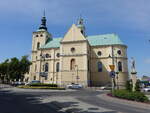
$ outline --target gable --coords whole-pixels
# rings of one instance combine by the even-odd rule
[[[72,26],[65,35],[63,39],[62,38],[61,42],[65,42],[76,41],[82,41],[87,39],[82,35],[83,34],[79,31],[81,30],[74,24]]]

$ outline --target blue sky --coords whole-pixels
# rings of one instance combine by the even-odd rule
[[[76,23],[77,18],[82,14],[83,19],[84,17],[86,28],[86,32],[88,35],[92,35],[110,33],[115,33],[119,35],[121,39],[128,47],[128,58],[134,57],[136,60],[136,66],[139,76],[146,75],[150,75],[150,25],[150,0],[2,0],[0,4],[0,61],[4,61],[5,59],[17,56],[19,58],[24,55],[30,54],[31,50],[32,32],[37,30],[40,24],[40,20],[44,9],[46,10],[46,14],[48,27],[49,32],[54,36],[52,37],[57,37],[64,36],[68,29],[72,24],[72,23]]]

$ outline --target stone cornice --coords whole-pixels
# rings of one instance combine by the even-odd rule
[[[60,55],[61,57],[65,57],[76,56],[80,56],[89,55],[87,54],[63,54],[65,55]]]
[[[90,46],[92,48],[105,47],[118,46],[124,47],[127,48],[127,46],[125,45],[118,44],[114,44],[112,45],[102,45]]]
[[[37,51],[32,51],[34,50],[30,51],[33,53],[37,53]]]
[[[56,59],[51,59],[39,60],[39,59],[35,61],[35,60],[31,62],[35,62],[39,61],[44,62],[52,60],[59,61],[61,59],[58,58]]]
[[[113,57],[89,57],[92,59],[107,59],[111,58],[112,60]],[[115,58],[120,59],[129,59],[126,57],[114,57],[114,59],[117,59]]]

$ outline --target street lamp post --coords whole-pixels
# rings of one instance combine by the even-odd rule
[[[119,75],[118,66],[117,55],[116,55],[115,59],[116,57],[116,73],[117,77],[116,75],[117,82],[116,86],[117,84],[117,89],[119,89],[119,82],[118,84]]]
[[[78,65],[75,65],[77,73],[76,75],[77,85],[78,83],[78,78],[79,80],[78,71]]]
[[[73,80],[74,73],[72,73],[72,83],[74,83]]]
[[[41,68],[42,62],[43,61],[45,61],[45,55],[42,55],[41,53],[40,58],[40,72],[39,73],[40,79],[41,81],[41,77],[46,74],[45,73],[44,71],[43,74]],[[43,82],[43,77],[42,79],[42,84]]]

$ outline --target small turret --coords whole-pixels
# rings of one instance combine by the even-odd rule
[[[81,33],[85,36],[85,27],[83,21],[84,20],[80,17],[77,23],[77,27],[80,29]]]

